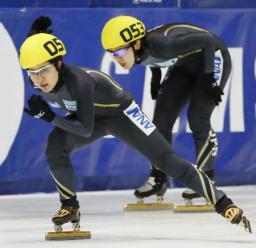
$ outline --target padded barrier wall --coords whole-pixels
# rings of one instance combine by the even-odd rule
[[[1,97],[0,158],[0,194],[36,192],[41,191],[47,192],[55,190],[54,185],[50,177],[44,153],[47,136],[52,127],[46,123],[32,119],[22,113],[23,103],[31,94],[36,93],[30,86],[26,74],[21,71],[18,65],[18,50],[33,20],[38,16],[47,15],[52,18],[54,32],[65,44],[68,52],[64,62],[71,64],[92,67],[108,72],[120,83],[134,94],[138,102],[149,116],[152,116],[153,103],[150,99],[149,91],[145,90],[149,85],[150,73],[143,66],[139,66],[129,71],[123,71],[113,63],[100,46],[100,32],[105,22],[111,17],[122,14],[133,15],[141,19],[150,28],[164,23],[175,22],[193,23],[208,29],[215,34],[220,36],[228,46],[232,55],[233,69],[223,102],[213,117],[213,123],[219,139],[219,153],[216,165],[216,176],[218,185],[256,184],[256,160],[255,145],[256,129],[255,118],[256,86],[255,81],[256,33],[255,29],[256,19],[256,10],[244,9],[237,9],[187,10],[146,8],[118,9],[89,8],[29,9],[9,9],[0,11],[0,31],[1,43],[0,54],[1,76]],[[127,189],[136,187],[143,183],[149,173],[148,162],[139,154],[120,141],[114,138],[104,138],[86,148],[76,152],[72,156],[75,171],[77,178],[77,190]],[[186,127],[186,116],[183,112],[175,130],[174,147],[177,152],[186,158],[194,161],[193,141],[189,132]],[[171,182],[171,186],[177,186],[176,182]]]

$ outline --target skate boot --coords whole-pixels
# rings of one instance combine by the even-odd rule
[[[50,232],[46,233],[45,239],[48,240],[64,240],[85,239],[90,239],[91,235],[90,231],[80,231],[80,212],[78,206],[77,208],[65,206],[62,206],[60,210],[56,213],[52,219],[52,221],[54,225],[55,232]],[[62,225],[69,222],[71,222],[73,231],[63,231],[62,229]]]
[[[222,216],[227,220],[233,224],[239,224],[242,218],[243,214],[243,213],[242,209],[238,208],[236,205],[232,204],[231,204],[225,208],[221,213]]]
[[[66,223],[71,222],[73,225],[73,230],[75,231],[79,231],[80,227],[79,223],[80,219],[80,213],[79,208],[69,207],[67,207],[63,206],[54,216],[52,219],[53,224],[54,222],[55,227],[55,231],[62,231],[62,225]]]
[[[163,201],[163,196],[165,193],[167,189],[167,176],[162,172],[158,170],[154,169],[152,169],[151,174],[148,180],[139,188],[134,192],[135,195],[139,201],[143,202],[143,198],[155,195],[157,196],[157,201],[159,202]]]
[[[220,214],[228,221],[233,224],[237,224],[241,225],[244,229],[246,231],[250,233],[252,233],[250,222],[243,214],[243,210],[233,204],[232,200],[226,197],[228,196],[224,195],[216,204],[215,206],[216,212]]]
[[[152,169],[151,174],[149,178],[144,184],[144,185],[137,189],[134,193],[137,199],[137,203],[127,204],[124,206],[124,210],[172,210],[174,205],[172,202],[163,202],[163,196],[165,193],[167,189],[167,177],[165,174],[158,170],[154,169]],[[144,203],[144,202],[143,198],[148,197],[153,195],[156,195],[156,202],[150,203]]]
[[[220,213],[226,220],[233,224],[241,224],[247,232],[252,233],[250,222],[244,215],[243,217],[243,210],[236,206],[237,205],[231,204],[230,204]]]
[[[199,198],[200,197],[193,189],[187,188],[182,194],[182,198],[184,199],[188,199],[186,200],[190,201],[195,198]],[[191,203],[192,205],[192,202]]]

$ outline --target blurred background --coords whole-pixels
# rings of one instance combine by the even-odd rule
[[[0,0],[0,75],[1,79],[0,98],[1,109],[0,118],[0,194],[10,194],[55,191],[55,186],[50,176],[44,152],[47,138],[52,126],[41,121],[34,120],[28,116],[23,114],[23,108],[27,98],[34,93],[39,94],[29,84],[27,75],[20,69],[18,58],[19,49],[27,34],[33,21],[38,17],[43,15],[51,18],[53,23],[52,28],[56,36],[64,42],[67,52],[65,63],[80,66],[92,67],[108,73],[124,87],[133,93],[136,99],[148,116],[152,117],[154,103],[151,99],[149,90],[150,74],[145,67],[139,66],[129,71],[122,69],[112,62],[109,56],[101,47],[100,36],[104,23],[109,19],[118,15],[132,15],[143,21],[148,29],[163,24],[174,22],[183,22],[198,25],[207,29],[222,39],[230,49],[233,66],[232,71],[221,106],[217,108],[212,117],[213,126],[218,135],[219,143],[219,151],[215,169],[216,173],[216,182],[218,186],[256,184],[256,150],[255,146],[256,132],[256,84],[255,80],[256,36],[256,1],[250,0],[113,0]],[[133,189],[141,185],[148,176],[149,172],[149,164],[146,159],[118,139],[111,137],[106,137],[71,155],[77,180],[77,191],[87,191],[123,189]],[[184,111],[175,125],[174,148],[178,153],[187,159],[195,162],[193,142],[190,131],[187,126],[186,111]],[[181,185],[170,179],[170,187],[180,187]]]

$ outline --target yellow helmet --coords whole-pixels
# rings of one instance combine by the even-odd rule
[[[38,33],[27,38],[23,43],[20,49],[20,63],[22,68],[25,69],[31,68],[46,62],[54,58],[59,56],[63,56],[66,54],[66,50],[64,45],[63,42],[56,37],[50,34],[44,33]]]
[[[109,20],[104,26],[102,31],[101,38],[102,45],[105,50],[112,49],[128,44],[141,38],[145,36],[146,30],[145,32],[145,27],[143,23],[137,19],[131,16],[118,16]]]

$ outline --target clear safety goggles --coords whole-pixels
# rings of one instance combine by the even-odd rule
[[[116,58],[122,57],[126,54],[130,47],[131,46],[127,46],[127,47],[122,48],[115,51],[108,51],[111,56],[114,57],[118,57]]]
[[[47,65],[38,69],[31,69],[27,70],[28,76],[33,77],[40,75],[43,76],[48,74],[49,72],[51,67],[55,65],[54,64],[51,64]]]

